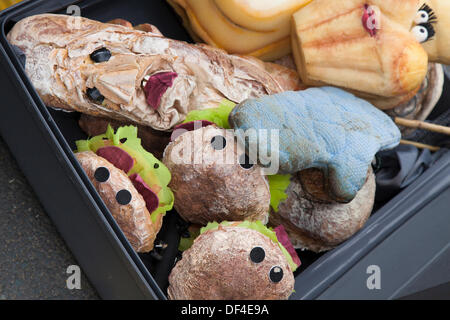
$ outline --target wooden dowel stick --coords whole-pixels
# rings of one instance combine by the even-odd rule
[[[406,145],[411,145],[416,147],[420,149],[428,149],[433,152],[440,150],[440,148],[438,147],[428,145],[412,141],[405,140],[401,140],[400,143]]]
[[[402,118],[396,117],[395,119],[395,123],[401,126],[412,128],[421,129],[434,132],[450,135],[450,127],[447,127],[433,124],[421,121],[415,120],[410,120]]]

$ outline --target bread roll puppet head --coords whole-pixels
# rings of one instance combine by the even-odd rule
[[[276,232],[267,228],[260,222],[246,222],[235,222],[211,223],[201,230],[200,236],[196,238],[191,248],[183,252],[182,259],[175,265],[169,277],[168,298],[175,300],[278,300],[287,299],[294,290],[294,278],[293,273],[298,266],[284,246],[279,242]]]
[[[295,92],[288,92],[257,99],[251,99],[237,105],[229,115],[229,123],[236,131],[237,139],[251,155],[256,155],[259,163],[264,166],[270,165],[258,150],[267,150],[273,159],[278,159],[277,174],[293,174],[311,168],[321,169],[326,178],[326,189],[330,198],[336,201],[345,203],[353,200],[366,181],[367,173],[376,153],[382,150],[393,148],[399,144],[401,136],[399,129],[387,115],[366,101],[338,88],[330,87],[324,87]],[[268,143],[257,136],[248,138],[243,134],[249,130],[266,130],[278,133],[279,137],[277,144]]]
[[[194,45],[163,37],[157,29],[140,27],[136,30],[130,27],[127,23],[117,24],[102,23],[84,18],[64,15],[43,14],[28,17],[18,22],[8,34],[8,41],[22,50],[26,57],[26,72],[45,104],[55,108],[69,110],[151,127],[157,130],[167,131],[183,121],[187,113],[196,109],[216,107],[225,98],[237,103],[249,98],[281,92],[298,85],[298,77],[293,77],[292,71],[278,66],[279,71],[272,74],[270,69],[266,70],[264,63],[248,58],[230,55],[221,50],[203,45]]]
[[[163,218],[166,212],[172,209],[174,199],[173,194],[168,185],[171,178],[169,170],[158,160],[154,156],[143,149],[137,136],[137,127],[119,127],[116,132],[109,126],[106,133],[87,140],[77,141],[76,157],[107,207],[134,249],[138,252],[148,252],[152,250],[155,238],[161,227]]]
[[[242,147],[237,144],[233,131],[219,127],[213,122],[203,120],[201,121],[188,122],[176,128],[174,132],[172,141],[165,150],[163,161],[172,173],[172,178],[170,186],[175,196],[175,208],[182,218],[189,222],[204,225],[212,221],[235,221],[248,220],[255,221],[260,220],[267,224],[270,201],[270,193],[268,183],[263,173],[262,168],[251,163]],[[229,114],[230,109],[224,113]]]
[[[448,31],[450,28],[450,5],[449,1],[443,0],[427,0],[425,1],[420,1],[420,6],[416,14],[411,31],[416,38],[422,45],[428,54],[430,61],[450,65],[450,35]]]
[[[194,39],[199,42],[205,42],[211,45],[225,50],[230,53],[254,56],[267,61],[275,60],[291,52],[290,41],[290,26],[292,14],[312,1],[310,0],[244,0],[167,0],[183,20],[184,25]]]
[[[428,55],[410,31],[418,10],[419,0],[344,0],[340,1],[322,0],[315,0],[294,14],[291,36],[294,55],[301,79],[307,85],[331,85],[347,89],[360,96],[372,101],[383,108],[390,108],[412,98],[424,80],[427,71]],[[396,98],[400,100],[397,104],[378,100]]]
[[[287,179],[288,182],[280,192],[284,192],[285,197],[277,206],[272,207],[269,225],[274,226],[284,226],[291,242],[296,249],[305,249],[317,252],[327,251],[337,246],[352,236],[363,227],[372,212],[374,203],[376,186],[374,173],[369,169],[365,183],[354,199],[348,203],[341,203],[331,200],[326,192],[324,174],[318,169],[308,169],[296,174],[284,176],[277,179]]]

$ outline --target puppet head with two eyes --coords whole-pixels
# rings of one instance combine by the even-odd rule
[[[267,228],[260,222],[246,222],[234,222],[212,223],[201,230],[200,236],[196,238],[191,248],[184,252],[180,261],[176,264],[169,277],[168,297],[173,300],[270,300],[287,299],[294,290],[294,278],[293,273],[297,268],[299,261],[295,262],[285,246],[278,237],[276,232]]]
[[[205,225],[210,222],[217,221],[239,221],[244,220],[268,222],[269,207],[271,198],[268,182],[263,173],[263,168],[250,161],[243,147],[237,141],[233,131],[221,128],[209,121],[196,121],[177,126],[172,137],[172,141],[167,147],[164,153],[163,162],[171,172],[172,178],[170,185],[175,197],[174,207],[183,219],[194,224]]]
[[[449,65],[450,63],[450,2],[446,0],[428,0],[426,1],[422,1],[419,10],[417,11],[411,31],[416,38],[422,45],[428,54],[430,61]]]
[[[293,51],[299,73],[305,84],[316,86],[331,85],[343,88],[371,102],[380,109],[388,110],[408,101],[417,93],[427,74],[428,61],[441,62],[448,61],[449,35],[445,33],[450,5],[448,1],[428,1],[425,7],[423,1],[415,0],[315,0],[294,14],[292,36]]]

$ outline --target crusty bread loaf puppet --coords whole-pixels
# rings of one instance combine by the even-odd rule
[[[184,252],[181,259],[172,270],[169,279],[168,298],[174,300],[279,300],[288,299],[293,292],[294,286],[294,278],[293,273],[297,268],[300,261],[296,264],[290,253],[278,237],[277,232],[267,228],[260,222],[240,221],[242,222],[233,222],[211,223],[203,229],[190,248]]]
[[[150,127],[160,131],[170,130],[176,125],[183,121],[188,112],[196,109],[216,107],[225,98],[237,103],[246,99],[295,89],[298,85],[298,78],[293,85],[283,77],[283,70],[287,72],[287,78],[292,77],[292,71],[277,65],[267,65],[255,59],[229,55],[224,51],[204,45],[194,45],[163,37],[157,29],[147,25],[138,26],[137,30],[132,28],[124,21],[114,22],[117,24],[102,23],[84,18],[61,15],[44,14],[25,18],[17,23],[8,34],[8,40],[23,51],[27,59],[25,68],[29,78],[46,105],[56,108],[80,112],[95,116],[99,116]],[[277,76],[281,76],[282,80],[278,81]]]
[[[168,187],[171,177],[169,170],[150,153],[143,149],[137,136],[137,128],[132,126],[121,127],[116,130],[109,126],[105,133],[87,140],[77,141],[76,157],[107,207],[134,249],[138,252],[148,252],[152,250],[156,236],[162,225],[163,218],[167,211],[172,209],[174,200],[173,193]]]
[[[292,245],[297,249],[323,252],[334,248],[351,237],[363,227],[372,213],[375,197],[376,186],[374,172],[369,169],[366,180],[362,188],[357,193],[354,199],[348,203],[342,203],[332,200],[327,193],[325,186],[326,180],[323,173],[318,169],[308,169],[292,175],[275,177],[275,179],[284,179],[288,181],[280,191],[284,193],[283,199],[275,206],[271,207],[269,226],[284,226]]]

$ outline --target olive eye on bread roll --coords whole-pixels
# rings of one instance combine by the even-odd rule
[[[175,196],[175,208],[182,218],[189,222],[204,225],[212,221],[239,221],[246,220],[267,222],[270,202],[270,193],[268,183],[261,167],[250,162],[242,147],[238,145],[232,131],[220,128],[206,121],[196,121],[201,128],[191,131],[187,131],[177,137],[176,133],[179,129],[174,131],[174,140],[169,144],[164,153],[163,163],[169,168],[172,175],[170,186]],[[188,123],[184,125],[186,129],[192,123]]]
[[[278,240],[275,232],[268,229],[260,221],[254,222],[244,221],[246,222],[235,222],[211,223],[201,230],[201,234],[195,240],[191,248],[184,252],[180,261],[176,264],[169,277],[168,298],[174,300],[277,300],[287,299],[294,290],[294,278],[293,273],[297,267],[286,249]]]
[[[151,154],[145,151],[140,145],[140,141],[137,137],[137,127],[119,127],[116,133],[109,125],[106,133],[84,141],[77,141],[78,150],[75,155],[85,172],[114,218],[132,246],[138,252],[148,252],[152,250],[155,238],[161,227],[163,218],[166,212],[172,209],[173,203],[173,194],[167,186],[170,181],[170,173],[164,165]]]
[[[362,228],[372,212],[375,196],[375,176],[370,168],[365,184],[350,203],[339,203],[331,200],[325,192],[324,183],[324,174],[318,169],[309,169],[292,176],[291,181],[285,192],[288,198],[278,206],[278,210],[271,211],[269,224],[274,226],[283,225],[293,246],[298,249],[306,249],[316,252],[327,251],[337,246],[349,238]]]

